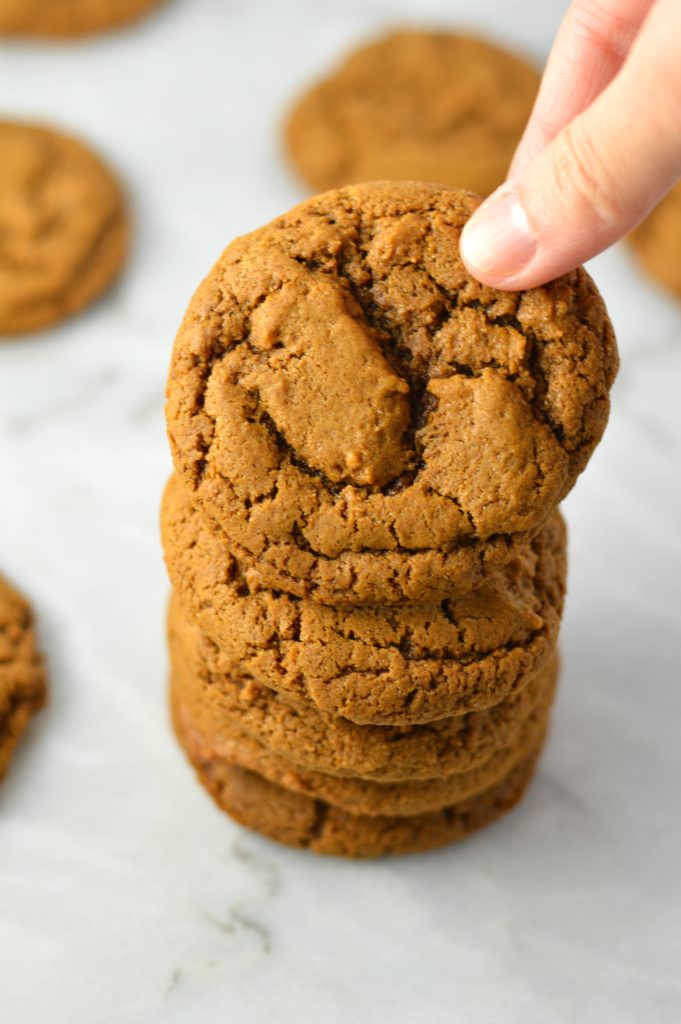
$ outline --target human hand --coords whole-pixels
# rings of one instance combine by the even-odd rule
[[[507,181],[474,214],[461,235],[461,255],[469,271],[482,282],[502,289],[523,289],[543,284],[589,259],[628,233],[681,177],[681,4],[678,0],[573,0],[554,43],[530,121],[512,162]]]

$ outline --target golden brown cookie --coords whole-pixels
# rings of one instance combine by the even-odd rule
[[[473,769],[439,779],[412,782],[384,783],[358,778],[342,778],[299,766],[271,751],[232,723],[223,720],[220,728],[210,732],[210,720],[204,720],[208,732],[198,726],[189,703],[184,703],[183,694],[186,685],[178,674],[173,674],[171,681],[171,708],[177,735],[192,761],[208,762],[216,759],[253,771],[279,786],[326,802],[355,814],[400,816],[438,810],[481,792],[503,779],[513,767],[536,751],[546,731],[550,705],[536,708],[525,721],[513,745],[499,750],[486,761]]]
[[[0,336],[19,333],[51,325],[83,308],[97,298],[119,273],[128,246],[128,222],[120,186],[108,168],[80,142],[44,127],[10,122],[0,122]]]
[[[0,782],[6,774],[13,752],[31,717],[44,705],[46,696],[46,680],[43,660],[36,644],[32,612],[27,602],[16,590],[0,577]]]
[[[557,641],[565,584],[565,529],[557,512],[542,530],[499,574],[489,577],[472,593],[421,606],[331,608],[309,600],[261,588],[230,548],[219,528],[194,510],[181,483],[173,477],[164,496],[162,518],[164,548],[171,581],[189,614],[241,672],[276,690],[330,713],[361,723],[412,724],[488,707],[510,695],[546,662]]]
[[[51,37],[76,37],[100,32],[119,27],[139,18],[160,4],[164,0],[0,0],[0,35]]]
[[[648,274],[664,287],[681,297],[681,182],[679,182],[663,200],[635,230],[630,236],[630,242],[640,262]]]
[[[291,112],[285,128],[286,149],[302,178],[319,191],[358,182],[385,179],[440,182],[487,195],[504,181],[513,154],[530,115],[540,77],[523,59],[478,39],[441,32],[406,31],[396,31],[353,52],[331,76],[306,93]]]
[[[485,826],[510,809],[521,799],[532,777],[538,753],[511,769],[507,776],[486,791],[437,811],[403,817],[355,815],[325,802],[281,787],[248,770],[234,766],[219,758],[192,761],[199,779],[218,805],[239,823],[281,843],[311,850],[317,853],[360,858],[423,851],[457,841]]]
[[[293,705],[275,691],[222,666],[220,650],[185,616],[175,598],[169,609],[169,647],[173,671],[182,681],[183,699],[200,731],[218,742],[223,730],[228,733],[236,728],[252,737],[274,753],[298,765],[341,777],[358,777],[387,782],[439,778],[476,768],[502,748],[513,747],[528,717],[550,706],[558,668],[555,657],[517,693],[490,709],[408,727],[360,725],[310,708]]]
[[[320,195],[229,246],[193,298],[176,340],[168,385],[167,420],[175,466],[197,505],[254,557],[254,569],[265,584],[327,603],[392,603],[443,599],[455,590],[469,590],[484,572],[501,566],[539,528],[572,486],[605,428],[617,358],[611,325],[593,282],[581,268],[543,287],[522,293],[499,292],[478,284],[464,269],[457,251],[460,231],[478,201],[464,192],[413,183],[374,183]]]

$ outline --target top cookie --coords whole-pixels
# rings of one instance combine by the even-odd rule
[[[15,747],[33,714],[44,704],[46,688],[43,660],[36,647],[31,610],[26,601],[5,581],[0,577],[0,781],[4,777]]]
[[[167,419],[174,460],[196,503],[257,559],[255,569],[264,583],[331,603],[420,601],[471,588],[490,550],[497,569],[518,539],[534,534],[582,471],[605,426],[617,358],[612,329],[599,294],[582,268],[544,287],[523,293],[502,293],[478,284],[463,268],[458,249],[460,231],[478,201],[469,194],[422,184],[384,182],[352,187],[318,196],[228,247],[193,298],[176,340],[169,377]]]
[[[635,230],[630,237],[630,242],[646,272],[665,287],[681,297],[681,182],[679,182],[663,200]]]
[[[61,37],[75,37],[107,30],[136,19],[158,5],[163,0],[0,0],[0,35],[15,35]]]
[[[530,114],[540,81],[537,72],[521,59],[478,39],[445,33],[398,31],[358,49],[328,78],[303,96],[290,114],[285,131],[285,141],[291,160],[303,178],[317,191],[375,179],[420,180],[445,183],[486,195],[502,183]]]
[[[118,183],[102,162],[79,142],[48,129],[28,124],[0,122],[0,335],[9,335],[46,326],[69,316],[95,299],[119,272],[127,247],[128,229],[122,194]]]

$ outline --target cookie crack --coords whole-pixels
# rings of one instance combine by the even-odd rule
[[[425,664],[438,666],[439,670],[433,675],[432,685],[435,689],[444,676],[448,675],[446,668],[457,666],[464,670],[484,663],[497,664],[504,656],[520,651],[527,652],[541,640],[547,638],[549,631],[548,623],[544,623],[541,628],[529,632],[528,636],[522,641],[500,644],[486,652],[470,652],[466,654],[456,654],[445,648],[436,654],[420,654],[414,657],[402,652],[407,664]],[[391,667],[364,669],[349,664],[323,680],[330,685],[350,676],[357,676],[365,678],[392,678],[395,672]],[[377,644],[377,649],[388,650],[396,648]]]
[[[313,844],[315,840],[320,838],[325,827],[330,811],[330,805],[319,798],[314,800],[313,818],[308,831],[304,845],[309,846]]]
[[[20,688],[11,692],[4,702],[0,716],[0,736],[11,736],[15,733],[14,724],[17,719],[21,720],[25,713],[31,714],[40,709],[44,703],[44,695],[39,686],[31,690]]]
[[[308,476],[318,479],[329,492],[337,497],[347,485],[332,482],[322,471],[310,466],[305,460],[301,458],[276,425],[270,415],[261,408],[257,393],[249,392],[256,401],[260,410],[258,421],[267,431],[274,442],[279,452],[298,470]]]

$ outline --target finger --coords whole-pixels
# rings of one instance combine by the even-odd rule
[[[621,67],[654,0],[574,0],[561,25],[549,58],[532,114],[512,162],[509,177],[519,173],[557,135],[560,130],[590,105],[610,82]]]
[[[681,175],[681,65],[676,41],[681,31],[681,6],[677,0],[656,0],[622,70],[590,108],[573,120],[523,171],[500,188],[476,211],[461,235],[461,256],[472,274],[486,284],[509,289],[522,289],[542,284],[597,254],[634,227]]]

